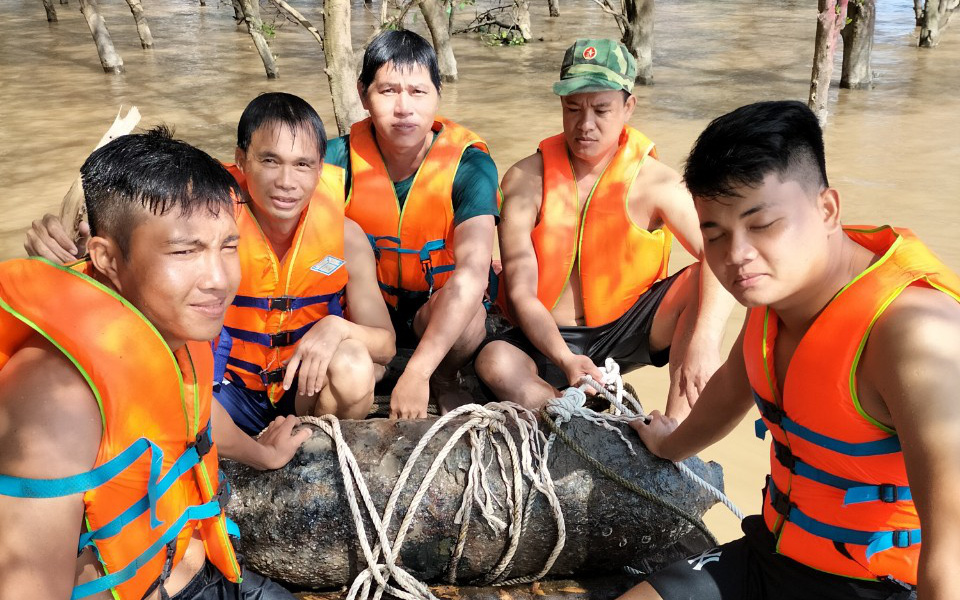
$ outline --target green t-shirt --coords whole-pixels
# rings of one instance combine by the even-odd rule
[[[495,163],[487,153],[477,148],[471,147],[466,149],[462,155],[453,183],[452,200],[455,226],[473,217],[484,215],[493,215],[498,222],[499,218],[496,196],[498,188],[498,175]],[[349,134],[328,141],[325,162],[344,168],[346,172],[346,193],[349,194],[352,179],[349,156]],[[393,182],[395,193],[402,209],[416,174],[398,182]]]

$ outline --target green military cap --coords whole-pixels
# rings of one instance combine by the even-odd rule
[[[562,63],[560,80],[553,85],[554,94],[562,96],[578,93],[617,90],[632,91],[636,74],[636,61],[623,44],[612,39],[578,39],[566,52]]]

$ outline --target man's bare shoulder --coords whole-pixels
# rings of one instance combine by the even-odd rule
[[[631,189],[632,195],[644,195],[653,196],[665,191],[674,192],[678,187],[685,189],[681,176],[676,170],[651,156],[647,156]]]
[[[344,246],[352,250],[356,250],[370,247],[370,242],[360,226],[354,221],[348,218],[344,218]]]
[[[943,380],[957,378],[960,384],[960,303],[946,293],[924,286],[910,286],[899,295],[877,320],[872,330],[864,352],[862,364],[865,370],[866,383],[879,388],[890,387],[910,387],[914,377],[922,379],[931,377]]]
[[[96,398],[85,379],[65,355],[38,334],[11,357],[0,373],[0,472],[21,477],[50,478],[69,476],[89,469],[95,462],[102,432],[101,417]]]
[[[542,156],[538,151],[519,161],[509,168],[503,178],[501,186],[504,195],[507,199],[513,196],[532,197],[539,198],[542,193],[543,177],[543,161]]]

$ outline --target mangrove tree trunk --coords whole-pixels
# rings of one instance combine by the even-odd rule
[[[262,60],[268,79],[276,79],[279,75],[278,66],[270,48],[263,34],[263,25],[257,0],[238,0],[242,11],[244,20],[247,26],[247,29]]]
[[[843,42],[843,55],[840,87],[852,89],[868,88],[872,83],[871,57],[874,34],[876,11],[876,0],[863,0],[859,2],[853,2],[848,5],[848,21],[841,31]]]
[[[340,135],[345,135],[352,124],[366,117],[358,96],[356,87],[357,77],[352,46],[350,4],[350,0],[326,0],[324,6],[324,52],[326,63],[325,72],[329,82],[335,117]]]
[[[514,0],[512,12],[513,19],[518,28],[523,39],[526,43],[532,39],[531,21],[529,7],[529,0]]]
[[[919,43],[920,47],[932,48],[938,45],[943,31],[947,26],[953,13],[960,5],[960,0],[927,0],[923,14]]]
[[[50,22],[57,22],[58,18],[55,6],[52,0],[43,0],[43,4],[45,9],[47,21]]]
[[[448,19],[441,0],[421,0],[420,8],[432,37],[433,43],[438,59],[440,75],[443,82],[456,82],[458,78],[457,62],[453,51]]]
[[[108,73],[119,74],[124,72],[123,60],[116,51],[104,20],[100,14],[96,0],[79,0],[80,10],[86,20],[95,42],[103,70]]]
[[[622,41],[637,61],[637,69],[636,82],[643,85],[653,85],[652,60],[652,54],[654,23],[654,0],[624,0],[625,18]]]
[[[549,17],[559,17],[560,15],[559,4],[559,0],[548,0],[549,12]]]
[[[154,43],[150,29],[145,18],[144,11],[142,5],[141,0],[127,0],[130,9],[135,21],[142,48],[147,49],[152,48]]]
[[[845,23],[848,0],[819,0],[818,5],[819,10],[815,45],[815,49],[808,105],[817,116],[821,126],[825,126],[828,110],[829,89],[834,67],[834,59],[839,33]]]

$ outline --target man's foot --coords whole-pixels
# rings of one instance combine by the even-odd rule
[[[471,395],[464,387],[459,372],[455,372],[451,378],[434,373],[430,381],[430,390],[431,400],[437,403],[439,415],[443,415],[463,405],[475,402],[474,398]]]

